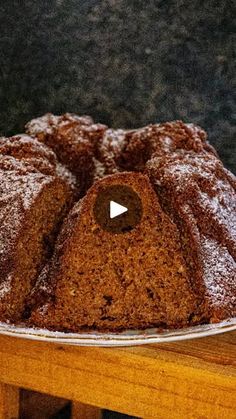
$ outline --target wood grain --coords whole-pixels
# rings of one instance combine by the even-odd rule
[[[19,392],[18,388],[10,385],[0,383],[0,419],[17,419],[19,415]]]
[[[13,338],[0,336],[0,380],[9,384],[42,392],[87,404],[145,418],[205,418],[236,419],[236,332],[217,336],[182,342],[159,344],[139,347],[121,348],[105,348],[73,347]]]

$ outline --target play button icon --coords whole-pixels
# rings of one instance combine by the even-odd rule
[[[105,230],[112,233],[126,233],[132,230],[140,223],[142,216],[142,204],[139,195],[130,187],[126,185],[114,184],[108,186],[101,186],[97,194],[94,207],[94,216],[97,223]]]
[[[128,208],[121,205],[116,202],[112,201],[110,201],[110,217],[111,219],[116,217],[128,211]]]

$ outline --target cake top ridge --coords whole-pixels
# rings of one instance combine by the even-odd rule
[[[181,218],[186,224],[188,230],[192,236],[198,255],[198,270],[213,301],[221,307],[228,302],[235,306],[235,293],[234,286],[236,275],[236,184],[234,176],[229,174],[215,154],[202,152],[196,154],[191,150],[177,151],[161,157],[155,157],[148,162],[146,169],[153,182],[159,192],[159,197],[162,193],[168,195],[170,212],[172,208],[177,208]]]
[[[11,251],[15,238],[21,228],[21,224],[22,212],[30,211],[31,205],[40,191],[47,183],[51,181],[52,176],[43,174],[30,164],[19,161],[12,156],[0,156],[0,209],[0,223],[1,227],[0,232],[0,271],[2,276],[5,269],[9,268],[9,260],[12,258]]]
[[[8,138],[0,137],[0,241],[0,271],[2,276],[4,271],[9,267],[10,259],[12,259],[11,250],[17,234],[20,234],[22,214],[29,212],[30,214],[32,204],[39,195],[46,185],[50,184],[57,179],[65,184],[71,191],[75,190],[75,181],[72,174],[66,169],[58,163],[55,153],[45,145],[27,135],[20,135]]]

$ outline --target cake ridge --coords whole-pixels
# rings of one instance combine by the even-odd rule
[[[0,319],[7,321],[15,321],[23,316],[26,298],[35,281],[41,267],[48,257],[51,244],[54,239],[54,235],[62,218],[64,211],[71,206],[75,192],[75,185],[69,182],[70,176],[66,177],[64,171],[62,176],[59,175],[58,162],[55,154],[43,144],[25,135],[21,135],[14,137],[0,139],[0,290]]]

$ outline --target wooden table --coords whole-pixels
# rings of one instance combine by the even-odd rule
[[[100,409],[104,408],[140,417],[148,418],[169,419],[179,418],[183,419],[196,418],[227,419],[236,418],[236,333],[232,332],[217,336],[182,342],[170,343],[124,348],[97,348],[64,346],[57,344],[44,343],[2,336],[0,338],[0,379],[1,383],[0,398],[0,418],[8,419],[17,417],[18,405],[18,388],[30,389],[68,399],[74,401],[74,418],[99,418]]]

